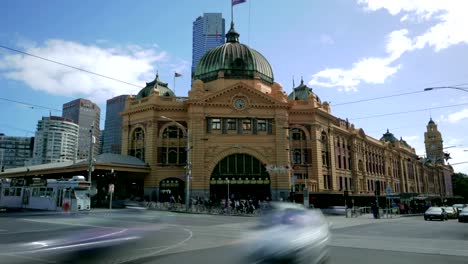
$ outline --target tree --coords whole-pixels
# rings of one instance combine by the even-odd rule
[[[463,197],[465,202],[467,202],[468,200],[468,175],[463,173],[454,173],[452,176],[452,181],[453,195],[456,196],[461,196]]]

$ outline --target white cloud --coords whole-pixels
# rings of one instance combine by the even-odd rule
[[[142,86],[149,76],[154,76],[154,69],[153,64],[157,62],[168,63],[168,53],[150,48],[144,48],[137,45],[133,45],[121,48],[104,48],[93,45],[85,45],[80,43],[55,39],[46,41],[43,45],[35,45],[26,49],[26,52],[76,67],[82,69],[118,79],[130,83]],[[29,56],[16,54],[12,55],[1,56],[0,65],[1,74],[8,78],[24,82],[33,89],[46,92],[55,95],[86,97],[98,103],[104,102],[113,95],[124,94],[136,94],[140,88],[111,80]]]
[[[466,16],[466,10],[468,10],[468,1],[448,0],[441,1],[437,0],[393,0],[389,1],[383,0],[358,0],[359,4],[364,5],[367,10],[371,12],[383,9],[387,10],[392,16],[401,15],[400,23],[419,22],[436,22],[429,24],[428,29],[421,35],[408,38],[409,31],[405,29],[396,30],[387,35],[386,50],[388,57],[372,57],[364,58],[353,64],[351,69],[332,68],[323,70],[313,75],[309,84],[327,87],[342,87],[346,90],[356,90],[358,85],[362,82],[373,84],[383,84],[387,78],[393,75],[400,69],[401,65],[391,65],[395,62],[406,52],[424,48],[427,46],[433,47],[436,52],[456,44],[464,43],[468,43],[468,34],[466,34],[466,28],[468,28],[468,16]]]
[[[400,65],[390,66],[393,60],[391,57],[387,58],[381,58],[372,57],[368,58],[364,58],[353,64],[353,68],[349,70],[345,70],[337,68],[323,70],[313,75],[312,80],[308,83],[311,85],[317,85],[327,87],[343,87],[346,91],[357,90],[357,86],[363,81],[368,83],[381,84],[390,76],[396,73],[400,67]]]
[[[456,123],[464,119],[468,119],[468,108],[467,108],[457,112],[453,113],[448,115],[447,120],[448,122],[452,123]]]
[[[427,45],[433,47],[435,51],[441,50],[457,44],[464,43],[468,44],[468,34],[465,33],[468,26],[468,16],[466,16],[466,10],[468,10],[468,1],[452,0],[414,0],[410,1],[406,0],[394,0],[390,1],[380,0],[358,0],[359,3],[365,5],[369,11],[376,11],[380,9],[386,9],[392,16],[402,15],[401,22],[405,21],[410,17],[415,17],[417,21],[435,21],[422,35],[415,37],[415,48],[421,49]]]
[[[466,147],[464,148],[454,148],[448,149],[445,151],[450,153],[451,160],[450,158],[448,161],[451,164],[461,163],[463,164],[461,164],[453,165],[454,171],[457,172],[461,172],[467,174],[468,174],[468,163],[463,163],[461,162],[467,162],[468,160],[468,151],[465,151]]]

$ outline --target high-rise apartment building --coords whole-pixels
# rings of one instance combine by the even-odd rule
[[[206,52],[212,48],[219,46],[225,43],[225,21],[222,17],[222,13],[204,13],[203,16],[199,16],[193,23],[193,37],[192,60],[192,76],[195,72],[196,66],[201,58]]]
[[[23,137],[7,136],[0,132],[0,169],[7,169],[25,166],[25,162],[31,159],[33,155],[34,137]]]
[[[44,117],[38,122],[34,145],[33,157],[30,164],[34,165],[57,162],[61,162],[69,160],[76,160],[78,141],[79,126],[70,119],[54,116]]]
[[[122,117],[118,114],[123,111],[124,111],[125,105],[128,95],[121,95],[107,100],[106,109],[105,126],[102,139],[102,153],[110,153],[121,154],[122,132]]]
[[[93,147],[93,155],[95,156],[99,154],[99,145],[97,141],[99,140],[100,128],[100,109],[98,105],[89,100],[80,98],[64,104],[62,116],[65,118],[71,119],[74,122],[79,125],[78,155],[78,159],[87,159],[89,151],[90,139],[90,131],[93,126],[92,133],[95,138],[96,143]]]

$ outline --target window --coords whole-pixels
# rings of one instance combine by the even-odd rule
[[[297,149],[293,150],[293,164],[299,164],[303,163],[301,161],[301,153],[300,149]]]
[[[228,119],[227,122],[227,127],[228,125],[227,129],[230,130],[236,130],[236,119]]]
[[[341,168],[341,155],[338,155],[338,168]]]
[[[260,131],[266,131],[267,129],[267,124],[265,119],[258,119],[257,122],[257,130]]]
[[[251,131],[251,119],[243,119],[242,123],[242,127],[243,131]]]
[[[215,119],[212,119],[212,130],[220,130],[221,128],[221,120],[217,118],[213,118]]]
[[[339,189],[342,190],[343,190],[343,177],[340,176],[339,179]]]
[[[303,131],[299,129],[295,128],[293,129],[292,130],[292,140],[303,140],[305,139],[305,135]]]

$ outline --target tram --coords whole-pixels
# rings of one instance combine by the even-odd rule
[[[67,180],[63,179],[59,180],[53,179],[31,178],[27,179],[2,179],[0,183],[0,208],[13,209],[29,209],[55,211],[75,211],[90,210],[90,183],[86,181],[84,176],[75,176]]]

